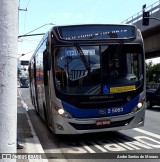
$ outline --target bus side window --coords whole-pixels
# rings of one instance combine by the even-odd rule
[[[43,53],[43,65],[45,70],[48,71],[51,69],[51,57],[48,51],[46,49]]]
[[[44,69],[43,67],[44,75],[44,85],[48,86],[46,85],[48,85],[48,81],[47,70],[48,72],[51,68],[51,58],[49,61],[49,51],[48,53],[46,49],[43,53],[43,65]]]

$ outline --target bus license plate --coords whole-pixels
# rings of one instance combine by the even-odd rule
[[[110,120],[97,120],[96,123],[97,126],[102,125],[109,125],[110,124]]]

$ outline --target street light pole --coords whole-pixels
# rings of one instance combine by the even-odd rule
[[[56,25],[52,23],[47,23],[43,25],[25,34],[26,35],[32,33],[32,32],[37,30],[47,25]]]
[[[46,33],[39,33],[37,34],[29,34],[25,35],[27,34],[23,35],[19,35],[18,38],[24,37],[33,36],[44,35]]]
[[[28,36],[33,36],[31,35],[27,35],[29,34],[47,25],[56,25],[52,23],[47,23],[43,25],[27,33],[23,35],[19,35],[18,38]],[[32,34],[35,35],[41,35],[45,33],[40,33],[42,34]]]

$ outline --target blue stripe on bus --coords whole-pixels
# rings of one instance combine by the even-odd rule
[[[87,107],[82,109],[81,109],[70,104],[63,101],[62,101],[64,109],[71,114],[73,118],[87,118],[98,117],[102,117],[106,116],[107,117],[115,115],[121,115],[126,114],[131,112],[133,108],[137,105],[139,100],[139,96],[136,97],[129,102],[123,105],[123,106],[107,108],[101,108],[91,109],[87,109]],[[105,114],[101,114],[99,113],[100,109],[101,111],[102,109]],[[113,111],[117,108],[119,108],[120,112]]]

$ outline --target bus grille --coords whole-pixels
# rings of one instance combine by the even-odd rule
[[[98,126],[95,124],[82,124],[68,123],[75,128],[77,130],[84,130],[99,129],[110,128],[114,127],[118,127],[127,125],[132,121],[134,117],[128,119],[127,120],[119,121],[112,122],[108,125],[98,125]]]

